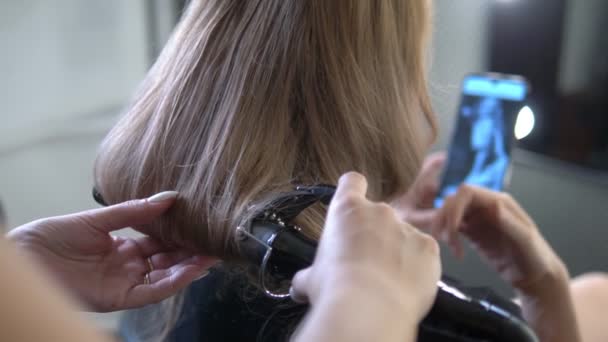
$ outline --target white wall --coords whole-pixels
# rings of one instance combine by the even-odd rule
[[[0,131],[0,196],[6,207],[10,225],[15,226],[38,217],[59,214],[91,207],[90,195],[92,162],[98,142],[113,122],[118,111],[124,104],[148,67],[145,14],[142,0],[135,1],[109,0],[59,0],[53,1],[28,0],[22,1],[0,2],[0,36],[3,43],[0,58],[0,101],[2,105]]]
[[[430,89],[434,108],[438,116],[440,129],[440,135],[435,148],[445,148],[449,142],[454,119],[460,97],[460,83],[467,73],[486,70],[486,58],[484,47],[486,43],[487,21],[489,0],[435,0],[435,25],[433,39],[432,59],[430,77]]]
[[[91,199],[92,165],[97,146],[149,66],[149,57],[146,14],[143,0],[53,0],[0,1],[0,39],[2,46],[0,58],[0,198],[7,212],[9,225],[13,227],[37,218],[78,211],[98,206]],[[117,315],[91,315],[99,326],[110,329],[115,326]]]

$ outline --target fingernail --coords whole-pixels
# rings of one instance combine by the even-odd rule
[[[148,198],[148,202],[151,203],[157,203],[169,200],[170,199],[174,199],[180,194],[176,191],[165,191],[156,194]]]
[[[205,270],[202,274],[195,279],[196,280],[194,281],[199,280],[207,276],[210,272],[207,270]]]

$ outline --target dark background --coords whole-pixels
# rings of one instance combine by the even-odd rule
[[[521,148],[593,169],[608,171],[608,54],[608,38],[606,24],[608,20],[608,1],[576,1],[578,8],[573,8],[574,1],[560,0],[531,0],[525,1],[494,2],[489,18],[488,68],[493,71],[524,75],[530,82],[533,89],[528,101],[536,116],[537,125],[532,134],[518,144]]]

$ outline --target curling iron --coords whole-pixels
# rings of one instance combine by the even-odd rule
[[[336,188],[328,185],[298,186],[295,191],[280,194],[277,199],[254,215],[251,220],[237,228],[237,236],[240,248],[246,259],[257,269],[259,283],[266,296],[277,299],[289,298],[289,291],[281,291],[277,290],[283,284],[288,283],[298,271],[307,267],[313,263],[317,246],[317,242],[307,238],[293,221],[305,209],[318,202],[329,204]],[[438,292],[434,303],[430,311],[419,325],[419,341],[449,341],[538,342],[537,337],[519,315],[518,306],[486,289],[485,295],[476,294],[474,290],[459,287],[446,275],[438,283]]]
[[[289,282],[297,272],[312,265],[315,257],[317,242],[307,238],[293,221],[305,209],[318,202],[329,205],[336,188],[330,185],[298,186],[294,191],[281,194],[274,201],[256,213],[250,221],[236,228],[239,247],[247,261],[257,270],[259,285],[268,297],[280,300],[290,297],[289,291],[279,292],[276,288],[290,288],[281,285]],[[451,279],[444,275],[438,283],[438,292],[431,310],[419,325],[419,341],[442,341],[465,342],[481,341],[504,342],[538,342],[539,340],[519,315],[518,308],[511,302],[486,290],[484,295],[472,289],[457,286]],[[99,193],[93,188],[93,197],[100,204],[107,205]]]

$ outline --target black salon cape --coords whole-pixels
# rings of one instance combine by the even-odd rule
[[[308,306],[295,304],[289,299],[281,301],[269,298],[250,284],[250,280],[242,273],[228,272],[221,269],[212,269],[209,275],[195,282],[187,289],[186,296],[180,317],[170,336],[168,341],[185,342],[224,342],[237,341],[268,342],[287,341],[307,311]],[[154,321],[142,319],[148,310],[157,310],[154,304],[144,308],[128,312],[121,321],[120,336],[127,342],[139,342],[137,321],[145,326],[156,323]],[[418,342],[468,342],[487,341],[449,334],[440,336],[422,328],[418,337]],[[502,307],[510,307],[512,312],[521,317],[519,309],[511,303],[491,294],[486,288],[468,289],[469,294],[473,292],[482,297],[489,297],[494,302],[500,303]]]
[[[297,325],[307,311],[307,306],[295,305],[288,299],[283,301],[271,299],[252,287],[244,275],[228,274],[220,270],[212,270],[209,275],[191,284],[187,291],[186,296],[180,317],[168,341],[186,342],[275,341],[287,341]],[[145,314],[145,310],[156,310],[155,306],[151,305],[145,308],[128,312],[123,318],[120,325],[120,337],[127,342],[140,342],[136,332],[138,328],[135,324],[139,315]],[[154,322],[141,321],[145,324],[154,324]]]

